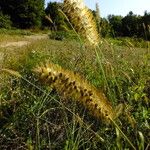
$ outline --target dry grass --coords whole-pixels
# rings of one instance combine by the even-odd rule
[[[6,42],[4,43],[10,42],[14,42],[19,41],[24,39],[22,35],[22,37],[19,35],[15,35],[11,36],[13,35],[4,34],[0,34],[0,42]]]

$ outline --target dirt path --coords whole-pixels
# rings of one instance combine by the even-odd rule
[[[24,39],[19,41],[12,41],[14,42],[10,41],[0,42],[0,69],[3,65],[4,60],[5,62],[6,56],[4,55],[14,55],[13,53],[15,50],[15,54],[17,50],[21,50],[16,48],[21,48],[21,47],[30,45],[31,44],[36,41],[44,39],[48,39],[48,34],[40,34],[42,35],[37,34],[37,35],[24,36]],[[14,57],[16,57],[15,55]]]
[[[0,48],[14,47],[20,47],[30,44],[30,42],[26,41],[19,41],[17,42],[5,42],[7,43],[4,42],[0,44]]]
[[[2,42],[0,44],[0,48],[15,47],[20,47],[25,46],[30,44],[34,41],[48,38],[48,35],[46,34],[42,34],[44,35],[36,35],[24,36],[24,40],[22,41],[8,42],[10,41]]]

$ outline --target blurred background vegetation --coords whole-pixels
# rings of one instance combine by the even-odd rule
[[[36,28],[45,29],[45,28],[57,31],[66,31],[71,30],[71,28],[65,18],[59,11],[59,9],[62,9],[62,3],[54,2],[49,2],[45,9],[45,1],[43,0],[23,0],[19,1],[13,0],[1,0],[0,3],[0,28],[4,28],[9,29],[11,28],[32,29]],[[94,15],[97,22],[97,26],[100,34],[103,37],[128,37],[141,38],[145,40],[150,40],[150,12],[145,11],[144,15],[142,16],[134,14],[131,10],[126,16],[118,16],[111,14],[106,18],[101,18],[101,16],[97,17],[97,14],[101,14],[99,12],[99,7],[97,3],[95,9],[96,10],[90,10]]]

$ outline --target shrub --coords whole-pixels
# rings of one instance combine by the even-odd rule
[[[11,28],[12,23],[10,19],[10,16],[6,15],[4,15],[1,11],[0,14],[0,28],[4,28],[9,29]]]
[[[50,39],[60,40],[61,41],[65,39],[70,40],[78,40],[78,38],[76,34],[71,31],[66,32],[64,31],[59,31],[55,32],[52,32],[49,36]]]

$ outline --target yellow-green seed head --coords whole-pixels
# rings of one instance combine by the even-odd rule
[[[92,12],[85,6],[82,0],[64,0],[64,10],[70,21],[73,25],[76,31],[81,34],[89,41],[91,45],[95,45],[95,46],[99,44],[100,40],[100,38],[97,29],[96,23],[93,16]]]
[[[52,86],[53,87],[57,90],[57,92],[66,97],[71,98],[79,102],[92,113],[95,117],[99,118],[103,118],[106,120],[110,120],[114,119],[114,112],[110,103],[102,92],[98,91],[96,88],[91,85],[85,80],[78,75],[70,71],[62,69],[60,66],[54,64],[50,64],[49,62],[49,64],[38,66],[34,71],[39,74],[40,78],[45,83]]]

